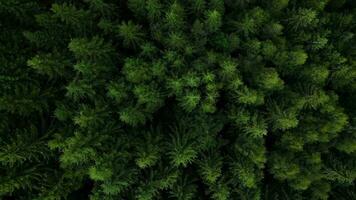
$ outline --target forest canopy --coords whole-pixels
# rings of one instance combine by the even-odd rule
[[[356,1],[350,0],[0,0],[0,198],[22,200],[85,200],[275,200],[356,200]]]

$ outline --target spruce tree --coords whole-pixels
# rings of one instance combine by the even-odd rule
[[[230,200],[294,199],[298,200],[355,199],[356,160],[356,47],[356,3],[352,0],[166,0],[80,0],[76,1],[64,0],[37,1],[33,0],[0,0],[0,58],[2,65],[0,74],[0,198],[5,199],[94,199],[152,200],[157,199],[197,200],[201,199]]]

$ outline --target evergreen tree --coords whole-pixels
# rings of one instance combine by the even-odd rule
[[[50,0],[46,1],[24,0],[0,0],[0,60],[2,64],[0,74],[0,199],[91,199],[95,200],[108,199],[146,200],[163,199],[193,200],[198,199],[231,200],[293,199],[298,200],[355,199],[356,160],[356,59],[356,3],[352,0],[168,0],[130,0],[126,1],[106,0]]]

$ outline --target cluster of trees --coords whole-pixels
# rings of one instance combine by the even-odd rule
[[[236,199],[249,200],[276,199],[285,200],[290,199],[297,200],[356,199],[356,2],[352,0],[77,0],[0,0],[0,197],[6,199],[58,200],[63,199],[151,200],[160,199],[195,200],[201,199],[226,200]]]

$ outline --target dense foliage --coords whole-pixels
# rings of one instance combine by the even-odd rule
[[[0,0],[0,198],[46,200],[67,199],[118,200],[143,200],[166,199],[189,200],[209,199],[218,200],[297,200],[356,199],[356,1],[352,0],[42,0]]]

